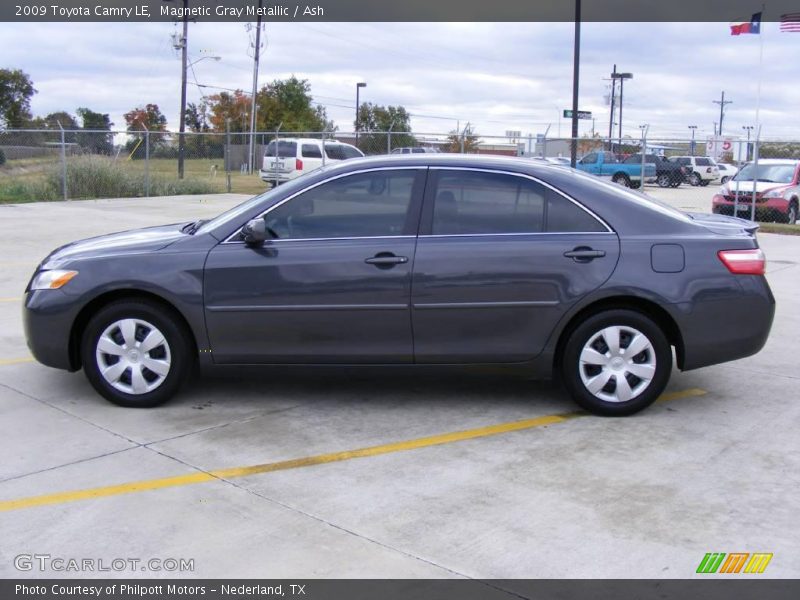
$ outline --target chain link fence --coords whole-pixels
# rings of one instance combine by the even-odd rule
[[[184,133],[182,145],[179,133],[151,131],[0,130],[0,203],[101,198],[121,198],[233,192],[252,195],[325,164],[355,156],[436,152],[514,156],[568,166],[573,141],[576,147],[579,169],[643,191],[684,211],[721,213],[760,221],[795,222],[798,215],[800,142],[743,140],[737,139],[700,140],[650,137],[634,138],[581,137],[575,140],[532,135],[519,137],[476,135],[467,130],[461,133],[355,132],[259,132],[252,136],[248,133]]]

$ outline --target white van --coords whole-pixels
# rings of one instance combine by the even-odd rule
[[[262,180],[273,185],[286,182],[294,179],[305,173],[312,171],[326,164],[365,156],[362,152],[354,146],[333,140],[324,140],[324,151],[325,157],[323,161],[323,140],[311,138],[286,138],[272,141],[266,147],[260,176]]]

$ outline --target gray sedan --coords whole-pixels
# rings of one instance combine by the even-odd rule
[[[486,368],[537,378],[558,376],[576,403],[599,415],[629,415],[651,404],[666,387],[675,357],[679,369],[693,369],[754,354],[765,344],[774,315],[774,300],[764,275],[765,261],[751,222],[719,215],[684,214],[643,195],[566,168],[519,159],[461,155],[421,154],[352,160],[320,169],[246,202],[214,219],[119,233],[73,243],[54,251],[38,266],[26,290],[24,317],[28,345],[43,364],[76,372],[82,368],[95,389],[113,403],[135,407],[153,406],[168,400],[193,373],[244,365],[336,365]]]

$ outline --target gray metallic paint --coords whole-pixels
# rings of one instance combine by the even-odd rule
[[[81,312],[106,294],[143,293],[162,299],[180,313],[195,337],[202,368],[236,363],[427,364],[513,364],[533,377],[551,374],[558,341],[571,319],[596,302],[644,301],[653,303],[670,316],[679,332],[679,367],[689,369],[755,354],[765,343],[774,314],[774,299],[763,276],[732,276],[716,256],[718,250],[758,247],[745,221],[709,215],[693,219],[658,210],[611,186],[567,169],[522,160],[456,155],[402,155],[346,161],[307,175],[243,206],[229,218],[212,221],[193,235],[182,234],[176,225],[103,236],[59,248],[44,260],[40,269],[69,268],[82,273],[61,290],[26,291],[24,317],[26,336],[34,356],[45,365],[74,370],[79,367],[69,342],[80,336]],[[474,168],[516,172],[543,181],[606,220],[614,234],[540,234],[505,236],[432,236],[336,240],[276,241],[254,249],[239,243],[222,243],[249,220],[306,187],[338,175],[371,168],[427,167]],[[654,244],[679,244],[685,251],[685,268],[679,272],[656,272],[651,261]],[[409,262],[384,271],[364,263],[363,259],[385,251],[409,257]],[[582,265],[562,256],[578,244],[604,249],[607,256]]]

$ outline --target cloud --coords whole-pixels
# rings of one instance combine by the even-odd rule
[[[550,135],[567,133],[570,124],[557,118],[562,110],[571,107],[573,24],[567,23],[268,23],[259,82],[296,75],[310,81],[313,94],[343,131],[352,128],[357,80],[369,83],[362,93],[363,101],[407,106],[416,132],[446,132],[469,121],[483,135],[503,135],[507,129],[537,134],[551,124]],[[764,137],[800,137],[800,128],[795,117],[796,37],[778,33],[777,23],[763,23],[763,36],[730,36],[727,23],[586,23],[582,25],[580,109],[593,111],[597,131],[608,131],[607,81],[613,65],[635,75],[625,86],[624,133],[637,136],[639,124],[649,123],[652,136],[686,137],[689,125],[699,125],[698,135],[708,135],[720,113],[715,101],[723,90],[733,103],[726,108],[725,131],[742,134],[741,126],[754,124],[757,95],[759,44],[764,41],[761,112]],[[149,102],[158,103],[173,129],[177,127],[180,89],[180,62],[171,42],[173,24],[0,23],[4,46],[3,67],[21,68],[30,74],[39,92],[31,103],[37,115],[84,106],[109,114],[118,127],[124,126],[123,113]],[[191,23],[189,41],[191,60],[218,54],[222,61],[198,61],[189,76],[189,101],[197,101],[212,88],[198,88],[194,83],[250,90],[252,74],[250,37],[243,23]],[[589,131],[593,121],[582,121],[581,132]]]

